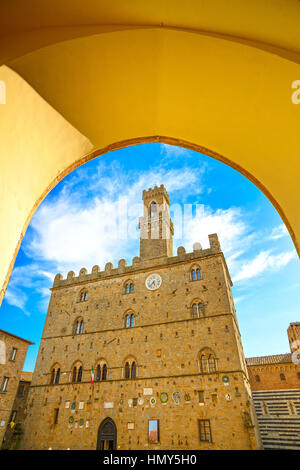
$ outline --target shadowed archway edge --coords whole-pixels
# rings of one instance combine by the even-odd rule
[[[56,185],[66,176],[85,163],[95,158],[110,152],[123,149],[130,146],[149,143],[161,143],[176,146],[204,154],[217,160],[229,166],[244,176],[254,184],[268,199],[277,211],[285,225],[292,239],[299,258],[300,256],[300,247],[293,230],[283,210],[271,193],[260,181],[249,172],[239,165],[222,155],[212,150],[197,144],[176,138],[156,135],[157,136],[138,137],[120,141],[108,145],[101,149],[97,149],[78,159],[65,169],[57,176],[53,179],[51,183],[36,201],[31,210],[27,218],[23,228],[16,247],[0,293],[0,306],[4,297],[16,258],[28,226],[35,212],[43,200]]]

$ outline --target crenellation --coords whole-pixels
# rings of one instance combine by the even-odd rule
[[[99,265],[94,265],[92,269],[92,274],[96,274],[95,275],[100,273],[101,270],[100,269]]]
[[[214,234],[210,234],[208,235],[210,247],[214,252],[220,252],[221,250],[220,244],[219,241],[218,236],[215,232]]]
[[[185,248],[181,246],[177,248],[177,256],[169,257],[161,257],[158,259],[141,260],[141,257],[135,256],[132,260],[132,264],[127,266],[125,259],[119,260],[118,264],[118,268],[113,268],[113,264],[110,262],[106,263],[104,271],[101,271],[98,265],[93,267],[91,273],[87,273],[87,271],[84,267],[80,271],[80,275],[76,277],[73,271],[70,271],[65,280],[61,274],[57,274],[54,279],[53,288],[57,287],[70,285],[82,282],[83,277],[85,281],[104,279],[110,276],[131,273],[140,270],[146,269],[150,267],[157,266],[157,267],[195,259],[208,257],[220,252],[219,246],[220,248],[219,242],[215,243],[215,237],[213,243],[210,248],[198,250],[198,249],[186,254]]]
[[[67,275],[67,280],[72,281],[70,280],[74,279],[75,275],[75,272],[73,271],[69,271]]]
[[[81,278],[85,278],[85,277],[87,274],[87,269],[83,267],[83,268],[80,269],[79,273],[79,277]]]
[[[154,198],[163,194],[169,206],[170,202],[169,196],[163,184],[161,184],[160,187],[156,186],[152,189],[152,188],[147,189],[149,190],[143,190],[143,200]]]
[[[103,271],[107,274],[105,275],[109,275],[112,274],[113,270],[113,264],[111,262],[107,262],[105,266],[105,271]]]
[[[118,266],[118,273],[124,273],[126,268],[127,263],[125,259],[121,259],[120,261],[119,259]]]

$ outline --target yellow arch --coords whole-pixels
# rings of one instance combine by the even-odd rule
[[[5,83],[6,104],[0,105],[0,204],[1,221],[0,242],[0,272],[1,300],[4,294],[17,252],[28,224],[39,203],[58,181],[77,166],[102,153],[136,143],[159,141],[192,148],[225,162],[245,175],[263,191],[277,209],[288,229],[299,253],[300,222],[299,209],[300,142],[299,137],[300,105],[292,101],[293,83],[300,78],[300,35],[298,31],[300,4],[294,1],[250,2],[225,2],[170,1],[133,2],[127,13],[123,8],[112,10],[106,1],[97,7],[89,0],[80,7],[79,2],[43,2],[43,8],[33,16],[31,0],[22,3],[17,0],[13,5],[1,5],[0,12],[10,13],[15,22],[9,20],[2,30],[0,60],[6,64],[0,67],[0,79]],[[54,21],[55,7],[62,13]],[[21,10],[14,10],[16,3]]]

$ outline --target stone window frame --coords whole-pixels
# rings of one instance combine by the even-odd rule
[[[156,200],[154,199],[149,203],[148,208],[148,215],[149,219],[150,219],[159,213],[159,206],[160,206]],[[152,206],[156,206],[156,210],[152,212]]]
[[[11,353],[10,357],[10,361],[15,361],[16,356],[18,349],[15,347],[13,347]]]
[[[101,358],[96,361],[95,372],[96,370],[96,377],[95,382],[99,382],[106,381],[108,376],[108,364],[106,359],[105,358]],[[99,366],[100,370],[100,375],[98,380],[97,376],[98,378],[98,373],[97,371]]]
[[[135,321],[136,317],[135,313],[131,308],[124,313],[124,327],[127,329],[133,328],[135,325]],[[132,322],[132,316],[133,318],[133,325]]]
[[[7,386],[9,381],[9,377],[5,376],[4,376],[2,381],[0,389],[0,393],[6,393],[7,391]]]
[[[80,290],[79,297],[78,301],[80,302],[84,302],[87,301],[87,296],[88,292],[87,288],[83,288]]]
[[[211,348],[205,347],[200,350],[197,357],[198,367],[200,373],[202,373],[209,374],[218,372],[218,359],[215,353]],[[210,366],[213,364],[213,367]]]
[[[190,268],[190,281],[193,282],[203,280],[203,278],[201,268],[199,264],[193,264]],[[195,275],[195,278],[194,280],[194,276]],[[194,275],[193,275],[193,273],[194,271]]]
[[[122,378],[126,380],[133,380],[137,378],[138,376],[138,364],[136,359],[134,356],[130,355],[123,361],[122,374]],[[134,377],[133,374],[133,370],[134,372]],[[128,370],[128,375],[127,373]]]
[[[79,360],[78,360],[74,362],[71,368],[71,380],[70,382],[74,384],[81,383],[84,369],[83,368],[83,363]],[[80,370],[81,368],[81,378],[80,382],[78,379]]]
[[[123,286],[124,290],[124,294],[128,295],[129,294],[134,293],[134,283],[132,279],[128,279],[124,282]]]
[[[80,316],[76,318],[73,325],[73,335],[76,335],[83,334],[84,320],[82,316]]]
[[[190,305],[191,317],[194,318],[204,318],[206,315],[206,306],[204,302],[199,298],[194,298]],[[194,305],[197,305],[197,311],[195,316],[195,312]],[[199,310],[199,305],[202,305],[201,310]],[[201,316],[200,314],[201,311]]]
[[[55,385],[59,384],[61,372],[61,368],[60,364],[56,362],[50,369],[50,385]]]

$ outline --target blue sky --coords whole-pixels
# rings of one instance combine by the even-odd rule
[[[33,370],[46,316],[53,278],[58,271],[65,277],[69,270],[74,270],[77,276],[81,267],[86,267],[90,272],[93,265],[98,264],[102,270],[108,260],[116,266],[119,259],[125,258],[130,265],[133,257],[139,254],[139,233],[137,227],[138,217],[142,215],[142,190],[164,183],[171,200],[171,214],[175,229],[174,254],[181,244],[190,252],[194,242],[200,242],[203,248],[208,247],[208,233],[218,233],[234,285],[233,292],[244,349],[246,357],[283,353],[289,351],[286,330],[290,322],[299,320],[300,266],[293,243],[278,214],[266,197],[247,179],[231,168],[207,156],[176,147],[162,144],[144,144],[109,153],[87,163],[74,171],[53,189],[37,210],[27,230],[20,249],[6,294],[0,309],[0,328],[35,342],[35,346],[30,346],[23,370]],[[185,218],[183,222],[178,215],[178,208],[184,209]]]

